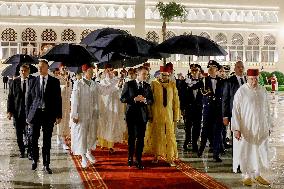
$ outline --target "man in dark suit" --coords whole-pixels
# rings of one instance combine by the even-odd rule
[[[3,79],[4,89],[8,89],[8,80],[9,80],[8,76],[3,76]]]
[[[236,74],[227,79],[227,80],[224,85],[223,91],[222,102],[222,106],[223,124],[226,126],[228,126],[230,122],[232,115],[233,104],[234,96],[236,92],[239,88],[241,86],[245,83],[246,83],[246,79],[244,75],[244,66],[242,61],[237,61],[239,62],[236,62],[234,70],[235,73]],[[240,168],[238,167],[237,171],[240,172]]]
[[[203,83],[201,79],[199,77],[200,73],[200,69],[201,67],[197,64],[191,64],[190,66],[191,72],[186,80],[182,83],[180,91],[180,98],[181,104],[180,102],[181,109],[183,113],[185,122],[185,126],[186,138],[183,146],[184,150],[188,150],[188,145],[191,141],[192,143],[192,151],[194,152],[198,152],[198,147],[197,142],[199,138],[200,134],[201,127],[202,113],[202,102],[203,94],[202,96]]]
[[[25,156],[25,147],[23,137],[23,135],[25,139],[27,139],[26,130],[26,119],[25,108],[26,104],[25,100],[27,95],[28,83],[34,78],[33,76],[29,76],[30,70],[29,65],[25,64],[24,64],[20,66],[20,77],[15,78],[12,82],[10,86],[9,91],[7,103],[7,117],[10,121],[13,116],[13,123],[16,130],[17,141],[20,152],[20,158],[24,158]],[[31,159],[30,154],[30,147],[28,144],[28,153],[29,159]]]
[[[142,164],[142,155],[144,144],[144,139],[145,135],[146,125],[149,119],[148,110],[147,106],[153,104],[153,95],[151,90],[151,86],[146,81],[148,74],[148,69],[145,67],[138,67],[138,74],[137,79],[130,81],[125,83],[120,99],[122,103],[127,103],[126,114],[126,119],[128,130],[128,166],[133,166],[133,157],[136,146],[136,167],[139,169],[144,169],[144,166]],[[136,140],[136,145],[134,144]]]
[[[52,174],[52,171],[49,166],[50,162],[51,136],[52,137],[53,128],[55,121],[58,125],[60,123],[62,116],[62,105],[61,92],[59,80],[49,75],[48,74],[48,62],[44,60],[41,60],[38,65],[39,75],[33,81],[29,83],[29,88],[27,98],[27,104],[26,108],[27,122],[32,128],[32,155],[33,157],[32,170],[35,170],[37,167],[37,162],[39,158],[39,152],[38,141],[40,134],[40,130],[42,127],[43,135],[43,143],[42,152],[44,169],[48,174]]]
[[[220,66],[216,61],[210,60],[207,67],[209,68],[208,70],[209,76],[205,78],[203,93],[203,125],[201,135],[201,142],[200,147],[198,152],[198,156],[201,157],[206,145],[207,139],[213,147],[213,159],[217,162],[222,162],[219,156],[220,152],[221,140],[221,134],[223,129],[222,116],[222,91],[223,83],[221,78],[216,75]]]

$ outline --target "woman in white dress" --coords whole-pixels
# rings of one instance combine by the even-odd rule
[[[97,105],[97,88],[96,83],[92,80],[93,72],[93,68],[87,65],[82,65],[82,71],[84,72],[84,76],[82,79],[75,81],[71,97],[71,118],[70,122],[71,128],[71,149],[74,155],[81,155],[82,159],[81,164],[83,168],[87,167],[87,159],[92,163],[96,163],[95,157],[91,153],[91,149],[94,149],[96,145],[97,127],[96,123],[98,106]]]

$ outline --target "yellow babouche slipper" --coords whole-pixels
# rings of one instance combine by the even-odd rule
[[[266,180],[260,176],[258,176],[254,179],[260,184],[265,185],[270,185],[270,183]]]
[[[243,181],[243,185],[248,186],[252,186],[253,184],[253,180],[250,178],[245,179]]]

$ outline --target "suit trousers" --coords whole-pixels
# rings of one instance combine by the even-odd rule
[[[43,161],[43,165],[47,167],[50,163],[50,154],[51,144],[51,140],[53,129],[54,124],[53,121],[47,120],[47,112],[40,110],[42,109],[37,109],[35,115],[33,124],[31,124],[32,147],[32,154],[33,160],[37,162],[39,158],[39,153],[38,140],[40,136],[40,131],[42,127],[43,137],[42,155]]]
[[[26,133],[25,131],[26,127],[26,123],[25,116],[23,115],[21,116],[19,117],[21,118],[14,118],[13,121],[14,126],[16,130],[17,142],[19,149],[21,154],[24,154],[25,150],[24,139],[24,135],[26,139]]]
[[[138,121],[131,120],[133,121],[127,121],[128,135],[128,157],[129,159],[133,159],[133,157],[136,147],[136,161],[139,163],[141,163],[142,159],[142,155],[144,146],[144,140],[146,128],[146,123],[143,121]]]

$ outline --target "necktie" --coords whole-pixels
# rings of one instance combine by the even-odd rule
[[[163,88],[163,106],[166,107],[167,105],[167,90],[164,86]]]
[[[42,77],[42,81],[41,92],[41,108],[44,108],[45,107],[44,102],[44,91],[45,81],[45,77]]]
[[[240,78],[241,84],[242,86],[244,83],[244,82],[243,78]]]
[[[26,91],[26,78],[23,82],[23,94],[25,97]]]
[[[143,95],[143,86],[142,82],[139,82],[138,86],[138,90],[140,95]]]

